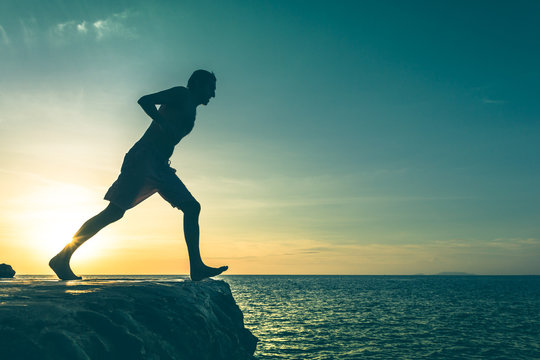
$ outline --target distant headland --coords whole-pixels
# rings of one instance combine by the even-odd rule
[[[470,273],[464,272],[438,272],[440,273],[431,274],[419,273],[413,274],[413,276],[477,276],[477,274]]]
[[[475,274],[464,272],[440,272],[433,275],[440,276],[474,276]]]

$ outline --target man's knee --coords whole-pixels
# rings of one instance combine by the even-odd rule
[[[125,212],[123,209],[111,203],[105,210],[107,217],[109,221],[114,222],[120,220],[123,216]]]
[[[191,200],[193,201],[185,202],[183,203],[180,208],[184,213],[186,215],[194,216],[198,216],[199,215],[201,210],[201,206],[199,202],[195,200]]]

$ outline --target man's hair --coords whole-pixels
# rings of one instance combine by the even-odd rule
[[[193,72],[188,81],[187,87],[191,89],[192,88],[199,86],[202,84],[209,82],[216,82],[216,78],[213,72],[211,72],[204,70],[200,69]]]

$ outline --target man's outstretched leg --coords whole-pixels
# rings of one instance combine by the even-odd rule
[[[199,246],[199,227],[198,220],[200,212],[200,205],[197,201],[193,201],[183,204],[181,209],[184,213],[184,219],[183,221],[185,238],[188,250],[190,265],[190,276],[193,281],[199,281],[206,278],[216,276],[227,270],[229,266],[224,266],[217,268],[209,267],[204,264],[201,258]]]
[[[85,222],[73,237],[72,241],[64,247],[65,248],[50,260],[49,265],[59,278],[63,280],[77,280],[82,278],[77,276],[76,276],[71,269],[69,264],[71,257],[77,248],[79,248],[85,241],[89,239],[106,226],[122,218],[125,211],[111,203],[102,212]]]

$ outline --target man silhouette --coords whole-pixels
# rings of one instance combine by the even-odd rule
[[[183,220],[184,234],[189,256],[191,280],[196,281],[217,275],[228,269],[227,265],[217,268],[207,267],[202,261],[199,248],[199,228],[198,219],[200,211],[200,205],[176,175],[176,170],[170,167],[169,159],[176,145],[193,129],[198,105],[207,105],[210,99],[215,96],[216,79],[213,73],[203,70],[197,70],[189,77],[187,88],[179,86],[142,97],[137,102],[152,120],[151,125],[125,156],[119,177],[108,190],[104,198],[110,202],[104,210],[84,223],[74,236],[72,241],[50,260],[49,265],[59,278],[65,280],[82,279],[72,271],[69,263],[72,255],[77,248],[106,226],[122,218],[125,212],[157,192],[174,207],[184,212]],[[159,110],[155,106],[160,105]]]

